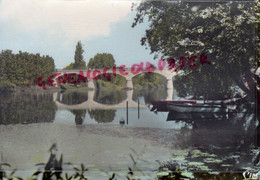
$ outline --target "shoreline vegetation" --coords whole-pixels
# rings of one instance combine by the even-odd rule
[[[0,92],[34,91],[40,91],[43,89],[41,87],[37,87],[37,77],[46,77],[41,80],[47,82],[47,77],[48,77],[55,73],[55,66],[53,58],[49,56],[43,56],[38,53],[34,54],[20,51],[16,54],[11,51],[13,50],[3,50],[0,54]],[[74,69],[101,68],[109,68],[116,67],[115,61],[112,54],[106,53],[99,53],[89,60],[87,67],[83,57],[83,52],[82,46],[80,42],[78,42],[75,52],[75,62],[68,65],[64,69],[70,70]],[[164,85],[165,81],[163,76],[153,73],[145,73],[136,76],[133,80],[134,88],[145,87],[160,87]],[[116,77],[110,74],[111,79],[110,77],[109,81],[106,77],[101,76],[100,78],[95,81],[95,89],[106,88],[113,88],[126,89],[126,78],[118,74]],[[56,90],[77,89],[92,90],[93,88],[87,87],[85,83],[78,83],[74,84],[68,83],[59,83],[59,87],[46,86],[48,90]]]
[[[53,91],[72,90],[80,90],[80,91],[84,90],[89,91],[87,90],[103,89],[101,88],[110,89],[126,89],[124,90],[130,89],[125,86],[117,85],[105,81],[99,80],[98,79],[97,83],[98,88],[93,89],[86,86],[79,85],[63,84],[58,87],[54,87],[48,86],[47,90],[49,91]],[[46,90],[36,85],[23,85],[25,86],[18,85],[20,86],[14,85],[7,85],[0,83],[0,93],[11,92],[31,92],[38,91],[45,92]],[[143,86],[139,84],[135,84],[133,89],[137,89],[156,88],[161,88],[165,86],[163,85],[158,85],[152,86],[154,85],[150,82],[141,82],[146,85],[144,86]]]
[[[49,91],[53,91],[72,90],[80,90],[80,91],[84,90],[89,91],[87,90],[103,89],[101,88],[110,89],[126,89],[124,90],[130,89],[123,85],[117,85],[110,82],[105,81],[101,80],[97,80],[97,87],[93,89],[86,86],[80,84],[76,85],[68,84],[62,84],[58,87],[47,86],[47,88],[45,88]],[[40,87],[36,85],[17,85],[10,83],[1,83],[0,81],[0,93],[11,92],[32,92],[36,91],[45,92],[46,90],[41,87]],[[134,88],[132,89],[137,89],[156,88],[161,88],[166,87],[162,84],[155,84],[154,82],[146,81],[141,81],[140,85],[139,83],[138,85],[138,81],[140,82],[139,78],[138,80],[134,80]]]
[[[11,91],[16,91],[19,89],[24,89],[28,90],[35,86],[37,81],[36,77],[43,75],[47,77],[51,75],[55,71],[55,67],[53,58],[49,56],[42,56],[38,53],[34,54],[20,51],[16,54],[13,53],[12,50],[3,50],[0,54],[0,92]]]

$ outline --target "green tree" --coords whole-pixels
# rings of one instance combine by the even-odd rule
[[[109,53],[98,53],[93,57],[95,58],[91,58],[88,63],[87,67],[90,68],[95,69],[112,68],[114,65],[115,67],[115,61],[113,55]]]
[[[20,50],[18,54],[13,54],[11,50],[5,50],[0,53],[0,87],[2,83],[3,84],[7,84],[9,83],[17,85],[31,85],[36,84],[37,78],[41,76],[43,77],[47,77],[54,73],[54,71],[55,67],[53,58],[52,58],[48,56],[40,56],[40,54],[31,54],[27,52],[21,52]]]
[[[124,87],[126,86],[126,78],[122,76],[117,74],[117,76],[115,76],[112,74],[110,74],[110,81],[108,81],[106,77],[102,76],[97,81],[97,88],[105,88],[105,87],[109,88]]]
[[[173,57],[179,65],[181,56],[189,57],[194,56],[198,56],[203,53],[207,54],[207,59],[211,64],[205,64],[197,63],[195,68],[189,68],[187,65],[176,78],[183,87],[178,89],[184,95],[189,94],[215,96],[221,96],[230,94],[232,85],[237,85],[254,100],[254,92],[260,93],[256,89],[257,78],[254,74],[259,64],[259,50],[257,56],[257,60],[255,60],[256,52],[255,54],[256,44],[259,48],[259,37],[255,33],[256,24],[259,28],[259,9],[260,5],[258,1],[250,2],[233,2],[207,3],[185,2],[175,3],[163,1],[144,1],[136,8],[137,14],[132,26],[135,27],[138,23],[142,23],[147,16],[150,23],[145,35],[141,40],[141,45],[149,45],[151,53],[162,54],[162,57],[168,60]]]
[[[87,67],[93,69],[98,69],[111,68],[115,66],[115,61],[113,55],[109,53],[97,53],[94,57],[89,60]],[[106,87],[112,88],[120,86],[122,87],[126,85],[126,79],[118,74],[116,77],[111,74],[110,75],[110,80],[109,82],[105,82],[108,81],[106,77],[101,76],[99,80],[97,80],[97,88]]]
[[[143,73],[138,75],[133,78],[133,85],[136,87],[155,87],[164,86],[166,84],[166,80],[163,76],[156,73]]]
[[[82,44],[79,40],[78,43],[77,43],[74,57],[74,61],[75,61],[73,65],[73,69],[86,69],[86,64],[83,58],[83,53],[84,51],[82,47]]]

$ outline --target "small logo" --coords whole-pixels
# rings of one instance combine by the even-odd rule
[[[251,172],[247,170],[248,171],[243,172],[243,177],[246,179],[257,179],[258,177],[258,173]]]

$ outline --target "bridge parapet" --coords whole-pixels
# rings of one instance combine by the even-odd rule
[[[118,69],[107,69],[104,73],[104,69],[98,69],[78,70],[64,70],[59,69],[58,68],[57,73],[61,73],[55,77],[55,81],[57,82],[57,79],[65,74],[70,74],[74,73],[77,74],[81,74],[88,79],[88,87],[95,88],[95,86],[93,80],[94,79],[99,76],[107,74],[120,75],[126,78],[127,82],[127,84],[126,84],[128,88],[133,88],[133,86],[132,79],[136,76],[140,74],[144,73],[147,71],[132,72],[131,68],[124,68],[124,72],[120,71],[120,68],[116,68]],[[163,70],[155,69],[152,73],[160,74],[160,75],[164,76],[167,80],[167,88],[173,88],[172,78],[176,75],[176,72],[171,71],[167,69],[161,69]],[[92,77],[91,75],[92,73]]]

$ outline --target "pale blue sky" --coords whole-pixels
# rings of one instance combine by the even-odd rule
[[[148,24],[147,22],[132,29],[131,25],[136,13],[131,11],[131,1],[113,1],[109,0],[103,1],[73,1],[51,0],[11,0],[0,0],[0,50],[10,49],[16,53],[20,50],[32,53],[39,53],[42,55],[49,55],[54,58],[55,62],[56,68],[62,68],[74,61],[74,52],[77,41],[80,40],[84,45],[84,58],[86,62],[97,53],[105,52],[113,54],[117,65],[124,64],[129,67],[134,63],[138,63],[141,61],[148,61],[156,63],[153,59],[153,55],[150,55],[150,50],[146,50],[140,43],[141,38],[144,34]]]

